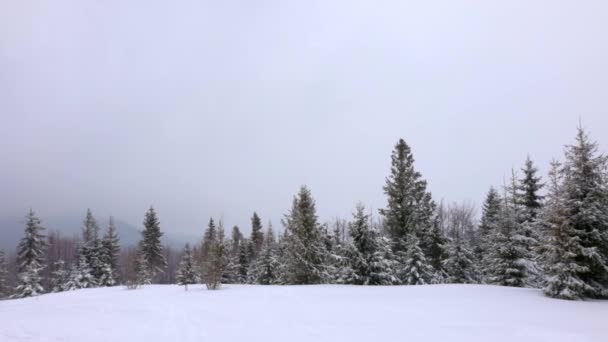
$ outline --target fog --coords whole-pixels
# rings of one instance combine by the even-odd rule
[[[112,215],[139,226],[149,205],[157,208],[164,231],[200,233],[210,216],[223,219],[227,227],[237,224],[247,231],[253,210],[278,227],[300,185],[307,184],[313,192],[321,221],[349,217],[357,201],[362,201],[375,211],[386,203],[381,189],[390,167],[390,151],[399,138],[404,138],[413,149],[417,168],[423,173],[436,200],[481,202],[490,185],[500,186],[512,168],[520,168],[528,153],[544,171],[552,157],[561,157],[563,145],[572,142],[579,119],[605,151],[608,143],[608,3],[604,1],[189,1],[0,1],[0,216],[22,216],[31,206],[42,216],[83,215],[87,207],[100,217]]]

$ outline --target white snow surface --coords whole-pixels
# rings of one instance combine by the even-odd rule
[[[546,298],[537,290],[475,285],[450,285],[371,287],[322,285],[318,286],[266,286],[226,285],[219,291],[209,291],[200,286],[192,286],[187,293],[182,287],[168,285],[152,285],[136,290],[128,290],[123,287],[88,289],[17,300],[0,301],[0,342],[21,341],[130,341],[162,342],[171,341],[241,341],[253,342],[372,341],[493,341],[549,341],[608,342],[608,301],[573,302]]]

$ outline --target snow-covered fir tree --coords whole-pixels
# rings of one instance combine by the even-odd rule
[[[54,263],[53,267],[54,271],[51,274],[51,279],[50,283],[52,292],[59,292],[64,291],[65,288],[70,279],[70,272],[67,267],[63,259],[60,259]]]
[[[253,245],[254,251],[254,259],[259,254],[263,247],[264,239],[264,234],[262,230],[263,228],[260,218],[256,212],[254,212],[251,221],[252,232],[251,233],[251,241]]]
[[[236,268],[237,276],[236,278],[238,283],[246,283],[248,279],[248,271],[250,267],[251,262],[250,257],[251,253],[249,252],[253,249],[249,246],[251,246],[251,242],[247,239],[243,239],[240,244],[239,251],[236,262]]]
[[[393,150],[391,158],[392,162],[390,175],[387,179],[384,188],[388,203],[386,208],[379,211],[384,218],[384,224],[394,243],[394,252],[406,252],[407,237],[412,233],[416,235],[425,254],[436,267],[440,267],[442,259],[445,255],[445,244],[436,225],[436,207],[431,195],[427,190],[427,183],[422,176],[414,167],[414,158],[410,148],[403,139],[400,139]]]
[[[214,222],[213,218],[210,218],[208,225],[204,233],[201,248],[201,258],[200,262],[204,262],[208,259],[210,250],[213,243],[217,238],[217,229]]]
[[[434,270],[427,260],[420,246],[420,243],[415,233],[410,233],[405,240],[405,252],[399,252],[401,259],[400,268],[398,271],[398,275],[403,285],[423,285],[432,283],[435,275]]]
[[[79,258],[77,262],[72,267],[69,278],[68,282],[64,286],[65,291],[77,290],[78,289],[95,287],[98,285],[97,280],[92,273],[92,269],[90,268],[89,263],[86,258],[86,253],[79,253]]]
[[[222,225],[220,224],[216,237],[210,243],[207,260],[203,264],[202,271],[202,278],[208,289],[215,290],[220,288],[223,275],[228,262],[228,253],[224,239],[224,231]]]
[[[522,193],[520,197],[521,203],[524,208],[524,215],[523,217],[524,221],[533,222],[535,221],[542,206],[543,197],[539,194],[544,185],[541,177],[537,175],[538,170],[529,156],[528,156],[526,160],[524,168],[522,169],[524,177],[519,180],[519,189]]]
[[[484,259],[489,254],[491,247],[491,237],[497,230],[499,225],[501,208],[502,204],[500,195],[494,187],[491,187],[487,194],[486,198],[482,207],[482,211],[481,222],[478,229],[479,239],[479,244],[474,251],[478,259],[479,263],[484,264]]]
[[[527,239],[522,232],[520,220],[521,215],[515,193],[515,189],[511,187],[507,187],[508,192],[505,196],[503,205],[500,212],[498,226],[494,233],[490,236],[489,252],[484,265],[487,276],[485,280],[491,284],[516,287],[524,287],[527,283],[528,278],[530,274],[531,261],[526,246]]]
[[[145,216],[144,223],[143,221],[144,229],[142,232],[142,239],[139,248],[141,254],[145,258],[149,274],[151,279],[164,270],[167,266],[167,262],[163,251],[163,247],[161,243],[161,238],[163,234],[160,229],[160,223],[153,207],[150,207]]]
[[[472,284],[478,282],[478,272],[475,261],[475,257],[470,249],[466,240],[460,237],[450,240],[448,252],[449,257],[444,262],[444,268],[448,274],[446,281],[447,283],[464,284]]]
[[[192,252],[189,245],[187,243],[184,248],[182,257],[179,266],[176,277],[178,285],[185,286],[185,290],[188,291],[188,285],[192,284],[196,284],[198,281],[198,277],[194,263]]]
[[[346,257],[350,259],[349,265],[353,270],[355,275],[354,284],[365,285],[390,285],[395,283],[396,278],[394,272],[394,267],[393,260],[385,260],[386,254],[381,249],[381,237],[377,231],[371,226],[370,215],[365,213],[365,207],[359,203],[353,215],[353,220],[349,225],[349,232],[352,242],[352,248],[346,248]]]
[[[4,298],[9,296],[8,273],[8,269],[6,257],[4,250],[0,249],[0,299]]]
[[[135,276],[133,283],[136,287],[138,287],[151,284],[153,275],[150,269],[150,265],[147,258],[145,253],[140,250],[138,250],[136,257],[134,266]]]
[[[116,284],[118,271],[118,260],[120,252],[120,241],[114,221],[112,217],[110,217],[108,228],[102,240],[102,261],[104,265],[103,274],[102,285]]]
[[[591,141],[585,131],[579,127],[575,144],[566,147],[564,165],[557,171],[553,167],[552,184],[544,226],[547,227],[549,253],[544,266],[547,271],[545,293],[553,298],[576,299],[584,297],[599,298],[608,297],[608,158],[598,153],[597,143]],[[557,182],[555,173],[559,174]]]
[[[329,274],[326,271],[326,261],[328,253],[324,242],[322,230],[317,218],[315,204],[310,191],[307,187],[302,186],[299,192],[294,198],[290,212],[286,215],[283,221],[285,228],[284,242],[285,246],[284,253],[284,262],[282,276],[283,281],[289,284],[317,284],[322,283],[330,278]]]
[[[44,267],[45,251],[46,246],[45,237],[42,233],[44,229],[41,225],[41,221],[36,216],[31,208],[26,217],[26,225],[24,235],[20,242],[17,252],[18,285],[13,296],[19,298],[38,295],[44,291],[42,286],[40,273]]]
[[[99,227],[96,220],[93,215],[91,210],[87,208],[87,212],[83,224],[83,241],[81,246],[79,252],[83,254],[87,263],[91,273],[95,280],[95,283],[100,283],[104,273],[103,253],[101,242],[99,238]]]
[[[249,271],[249,283],[267,285],[278,284],[279,278],[280,264],[278,260],[277,247],[274,237],[274,233],[270,224],[269,225],[265,237],[262,249]]]

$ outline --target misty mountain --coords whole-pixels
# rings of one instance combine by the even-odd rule
[[[15,250],[19,241],[22,237],[25,224],[25,217],[4,217],[0,219],[0,249],[10,252]],[[79,216],[64,216],[60,217],[42,218],[42,226],[46,228],[46,232],[54,231],[58,231],[64,236],[72,236],[81,237],[82,225],[83,218]],[[137,227],[124,221],[114,218],[115,222],[122,246],[133,246],[137,244],[141,238],[141,231],[143,227]],[[164,235],[164,243],[180,249],[185,243],[195,243],[201,238],[177,232],[169,232],[163,229]],[[98,219],[97,221],[100,228],[100,236],[102,236],[107,228],[108,224],[108,219]]]

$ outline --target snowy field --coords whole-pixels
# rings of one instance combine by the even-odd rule
[[[536,341],[608,342],[608,301],[571,302],[546,298],[537,290],[470,285],[452,285],[393,287],[317,286],[267,286],[228,285],[218,291],[208,291],[197,285],[188,292],[177,286],[148,286],[140,290],[127,290],[122,287],[82,290],[0,302],[0,342],[19,341],[144,341],[148,342],[165,341],[250,341],[304,341],[441,341]]]

